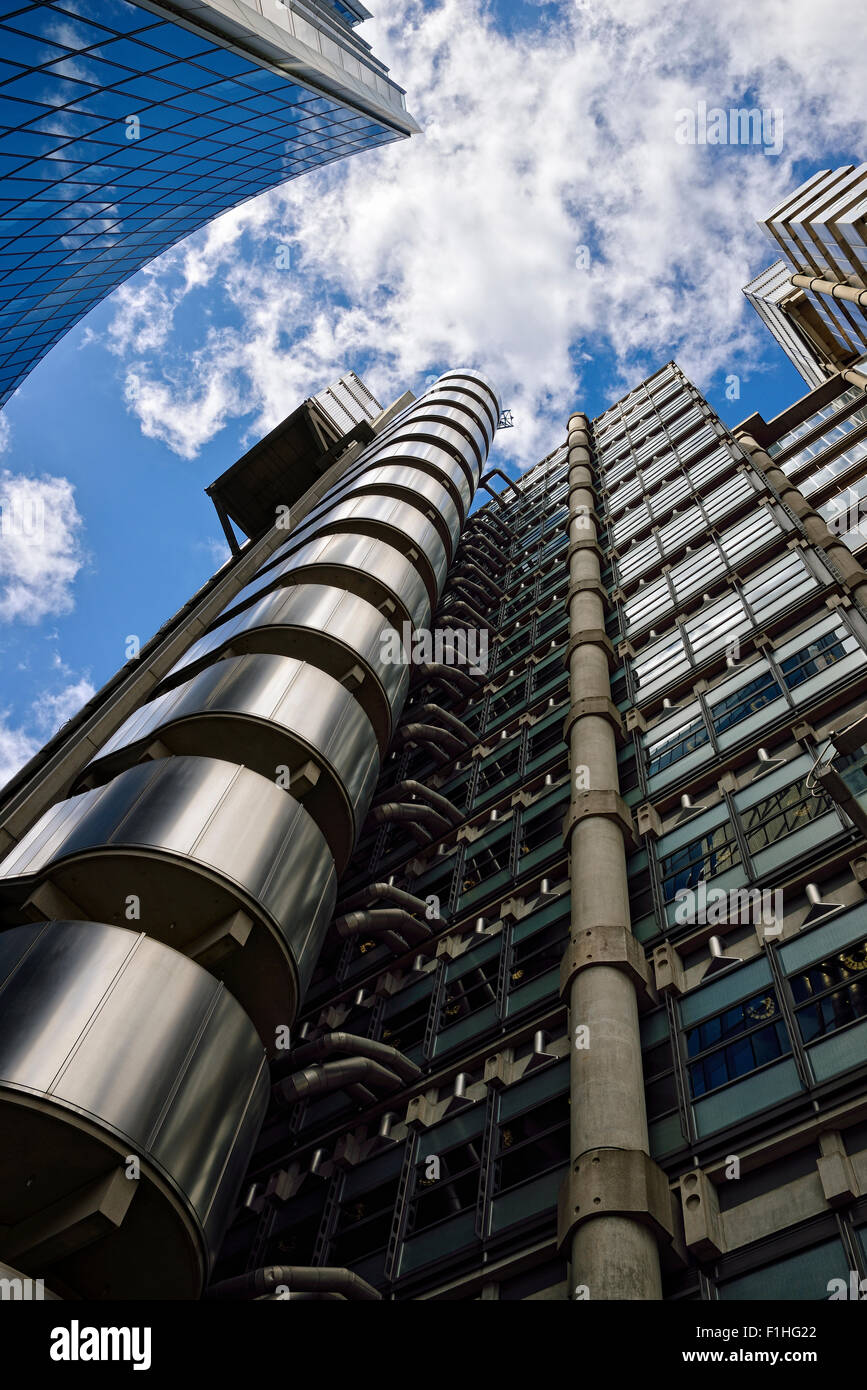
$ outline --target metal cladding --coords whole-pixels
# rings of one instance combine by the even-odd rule
[[[351,534],[335,534],[309,541],[287,557],[283,551],[279,552],[282,558],[262,568],[237,596],[236,607],[246,606],[254,597],[274,588],[296,584],[304,580],[346,589],[383,610],[390,600],[396,607],[395,622],[409,621],[416,626],[425,626],[430,616],[430,602],[425,585],[414,565],[398,550],[385,542]]]
[[[295,1018],[333,916],[338,881],[362,826],[411,682],[403,625],[424,626],[437,606],[500,411],[493,391],[473,372],[450,372],[381,431],[314,511],[195,641],[84,769],[69,798],[51,807],[0,864],[0,1103],[9,1114],[0,1150],[0,1259],[15,1250],[17,1266],[52,1275],[75,1296],[195,1297],[206,1278],[264,1115],[267,1091],[263,1060]],[[78,1190],[107,1182],[129,1154],[139,1158],[143,1175],[115,1223],[87,1229],[75,1248],[33,1237],[40,1216]]]
[[[312,517],[319,518],[332,512],[336,505],[343,505],[352,498],[372,495],[382,498],[391,497],[414,506],[435,525],[451,556],[458,542],[462,520],[460,499],[455,497],[454,490],[443,476],[435,477],[404,462],[389,461],[381,466],[372,467],[359,476],[346,482],[340,499],[327,500],[304,524],[310,526]]]
[[[350,692],[324,670],[296,659],[264,654],[252,654],[218,661],[184,684],[167,691],[133,713],[86,768],[83,779],[103,781],[139,761],[152,749],[163,754],[212,756],[228,746],[245,766],[273,781],[280,767],[286,767],[290,787],[306,776],[311,785],[304,797],[304,810],[316,821],[328,841],[339,870],[345,864],[370,804],[380,765],[376,735],[362,707]],[[308,762],[313,762],[317,776],[303,770]]]
[[[26,898],[30,885],[47,879],[87,916],[119,925],[127,921],[132,896],[142,930],[196,957],[212,949],[211,937],[239,911],[250,920],[243,943],[225,952],[214,968],[250,1014],[267,1046],[274,1043],[276,1027],[290,1023],[314,965],[316,951],[332,915],[336,892],[336,869],[329,846],[316,823],[296,799],[267,778],[236,764],[205,757],[177,756],[132,766],[106,784],[53,806],[4,861],[0,897]]]
[[[255,651],[304,658],[354,689],[354,693],[374,727],[383,753],[389,744],[395,715],[402,707],[409,685],[409,666],[387,659],[391,647],[386,638],[395,630],[376,607],[352,593],[335,586],[305,583],[269,592],[237,616],[217,624],[192,645],[166,676],[163,689],[179,683],[221,656]]]
[[[194,962],[142,934],[96,922],[56,921],[25,925],[0,933],[0,1210],[4,1249],[27,1274],[43,1277],[49,1269],[59,1287],[87,1298],[193,1298],[206,1278],[266,1110],[270,1087],[264,1051],[247,1016],[225,987]],[[104,1228],[101,1240],[76,1244],[69,1234],[34,1230],[43,1212],[70,1201]],[[128,1172],[130,1155],[138,1160],[139,1176]]]
[[[386,540],[406,553],[417,552],[412,559],[426,586],[433,606],[444,582],[449,560],[448,535],[441,517],[433,511],[427,516],[411,503],[379,495],[353,498],[334,504],[327,512],[303,525],[298,534],[298,543],[319,535],[350,530]]]

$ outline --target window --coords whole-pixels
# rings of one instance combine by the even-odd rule
[[[788,1054],[792,1050],[774,991],[768,990],[738,1004],[686,1031],[685,1039],[688,1062],[687,1071],[691,1095],[697,1098]]]
[[[678,1116],[678,1096],[674,1065],[674,1053],[670,1036],[666,1010],[662,1008],[644,1016],[641,1022],[642,1056],[647,1114],[649,1122],[660,1121],[675,1115],[674,1126],[665,1126],[666,1132],[672,1134],[676,1143],[682,1138]],[[657,1132],[662,1133],[662,1126],[656,1125]]]
[[[497,1002],[500,952],[498,948],[493,954],[489,950],[485,952],[486,958],[470,969],[464,969],[458,978],[448,978],[438,1026],[441,1032],[486,1007]],[[464,967],[464,958],[460,956],[456,965]],[[449,971],[450,977],[455,968],[453,964]],[[494,943],[485,942],[486,947]]]
[[[482,1142],[480,1115],[469,1113],[424,1134],[420,1140],[420,1155],[415,1170],[414,1190],[408,1213],[407,1236],[415,1234],[462,1212],[474,1211],[477,1199]]]
[[[388,1000],[385,1007],[382,1027],[381,1040],[405,1054],[414,1048],[420,1048],[424,1041],[432,991],[432,980],[417,982]]]
[[[861,941],[789,978],[789,983],[796,1006],[796,1015],[802,1039],[806,1042],[833,1032],[867,1015],[867,941]]]
[[[566,1097],[561,1095],[552,1098],[524,1113],[511,1118],[499,1128],[494,1178],[494,1193],[500,1195],[530,1179],[535,1178],[569,1163],[569,1114]]]
[[[563,719],[558,713],[556,717],[531,732],[529,739],[529,759],[533,760],[554,749],[565,752],[565,745],[562,729]]]
[[[741,687],[712,706],[711,713],[715,730],[720,735],[782,695],[782,690],[769,670],[765,670],[747,684]]]
[[[666,902],[674,901],[678,891],[685,888],[695,888],[699,882],[707,880],[739,864],[741,859],[733,827],[728,820],[707,831],[700,837],[661,859],[664,898]]]
[[[850,635],[842,636],[836,630],[824,634],[781,662],[781,668],[786,685],[789,689],[793,689],[821,671],[830,667],[843,658],[847,653],[857,649],[857,642]]]
[[[563,797],[544,810],[534,815],[534,808],[523,809],[521,817],[521,836],[519,850],[520,857],[532,854],[543,847],[548,847],[549,852],[560,851],[562,847],[563,821],[568,803],[568,788],[563,788]],[[522,866],[519,858],[518,873],[522,872]]]
[[[648,774],[652,777],[682,758],[709,742],[709,735],[701,710],[697,709],[687,722],[658,740],[650,744],[647,751],[649,761]]]
[[[510,682],[499,691],[490,695],[485,718],[485,733],[500,723],[508,720],[511,715],[516,714],[522,707],[526,697],[528,673],[524,672],[521,676]]]
[[[469,851],[464,871],[463,892],[468,892],[496,874],[508,871],[510,864],[510,845],[511,825],[506,825],[505,833],[493,831],[476,846]]]
[[[500,755],[479,761],[478,778],[474,801],[476,807],[483,803],[491,792],[498,792],[505,782],[518,772],[520,761],[521,737],[507,745]]]
[[[756,853],[833,809],[833,802],[826,794],[810,792],[805,782],[794,782],[753,806],[741,811],[741,820],[747,835],[748,846],[751,853]]]
[[[570,928],[569,914],[565,913],[560,919],[529,936],[524,937],[513,945],[509,970],[509,991],[515,990],[551,970],[559,969]]]
[[[330,1263],[341,1266],[349,1266],[384,1251],[388,1243],[399,1184],[400,1154],[387,1155],[390,1162],[385,1166],[379,1159],[370,1164],[361,1165],[347,1176],[330,1250]],[[372,1180],[374,1186],[366,1186]],[[384,1177],[383,1166],[388,1175]]]

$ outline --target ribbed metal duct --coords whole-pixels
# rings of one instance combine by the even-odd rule
[[[168,947],[139,934],[97,922],[55,921],[18,927],[0,934],[0,1217],[2,1247],[26,1274],[45,1277],[85,1298],[194,1298],[208,1275],[267,1108],[270,1082],[264,1051],[250,1021],[232,995],[204,969]],[[57,1228],[64,1206],[78,1213],[78,1225]],[[54,1212],[54,1224],[39,1218],[48,1208]]]
[[[85,916],[120,925],[129,922],[130,898],[135,898],[136,923],[151,936],[193,955],[220,954],[214,968],[247,1010],[267,1047],[274,1048],[277,1027],[290,1024],[313,969],[316,951],[331,919],[336,895],[336,866],[325,836],[297,800],[270,780],[236,764],[205,757],[178,756],[130,767],[105,785],[53,806],[1,865],[0,900],[16,910],[36,884],[49,879]],[[239,924],[244,940],[226,939],[218,931],[240,911],[249,921]]]
[[[237,595],[231,613],[249,605],[256,596],[270,589],[299,583],[305,580],[344,589],[361,597],[387,615],[389,603],[394,604],[393,621],[398,624],[406,620],[416,626],[425,626],[430,617],[431,603],[424,582],[412,562],[388,543],[349,533],[331,535],[307,542],[289,555],[280,552],[282,558],[263,567]]]
[[[398,640],[403,622],[423,626],[435,612],[499,415],[497,397],[476,373],[450,372],[383,430],[317,508],[173,667],[86,768],[78,786],[93,784],[50,809],[0,865],[0,1103],[10,1115],[0,1140],[0,1229],[0,1259],[24,1251],[13,1264],[57,1277],[64,1290],[83,1296],[194,1297],[203,1284],[262,1119],[266,1093],[262,1059],[294,1019],[333,915],[337,875],[357,837],[410,687],[410,670]],[[72,1253],[68,1230],[50,1249],[32,1238],[44,1210],[102,1176],[127,1153],[138,1154],[147,1178],[118,1220]]]
[[[350,531],[382,539],[399,549],[413,561],[426,585],[433,606],[444,583],[450,557],[449,534],[441,516],[431,507],[426,514],[411,503],[384,496],[363,496],[334,503],[318,517],[305,522],[287,548],[291,552],[300,544],[319,535]]]
[[[297,657],[320,667],[352,690],[373,725],[383,753],[389,744],[395,712],[401,710],[409,682],[409,668],[383,657],[389,649],[386,638],[393,628],[380,611],[364,600],[338,587],[305,583],[269,593],[235,617],[215,625],[191,647],[166,676],[162,689],[179,683],[221,656],[255,651]]]
[[[168,690],[130,716],[82,773],[82,782],[103,782],[147,756],[190,755],[210,757],[229,747],[239,762],[273,781],[281,768],[286,768],[288,787],[326,836],[339,870],[344,868],[368,810],[380,767],[379,750],[372,725],[355,697],[322,669],[294,658],[254,654],[218,661],[181,686]]]

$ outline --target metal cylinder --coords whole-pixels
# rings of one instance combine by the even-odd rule
[[[268,1103],[265,1054],[286,1041],[333,915],[337,877],[356,841],[411,683],[405,627],[427,623],[436,609],[499,418],[498,398],[476,372],[450,372],[390,422],[253,576],[93,757],[67,799],[52,805],[0,864],[0,1190],[1,1255],[26,1271],[56,1270],[59,1289],[83,1297],[193,1297],[206,1279]],[[136,1159],[138,1179],[123,1176],[127,1157]]]

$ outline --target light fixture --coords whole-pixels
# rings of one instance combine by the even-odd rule
[[[545,1032],[540,1030],[534,1034],[531,1055],[525,1068],[524,1075],[546,1065],[555,1059],[554,1054],[547,1051],[547,1040]]]
[[[446,1114],[469,1108],[476,1102],[466,1094],[467,1084],[469,1077],[467,1073],[458,1073],[454,1079],[452,1095],[445,1108]]]
[[[764,747],[757,748],[757,754],[759,765],[752,778],[753,782],[767,775],[777,767],[785,765],[788,759],[782,757],[772,757]]]
[[[394,1144],[396,1141],[391,1133],[392,1127],[399,1117],[393,1112],[385,1112],[380,1118],[377,1133],[373,1141],[372,1150],[376,1151]]]
[[[707,809],[703,804],[694,805],[688,794],[684,793],[680,799],[681,809],[678,815],[676,824],[680,825]]]
[[[741,963],[743,958],[724,955],[723,944],[720,938],[714,935],[710,937],[708,943],[711,959],[702,977],[703,981],[710,977]]]
[[[842,910],[844,904],[823,901],[821,891],[816,884],[808,883],[805,890],[807,899],[811,905],[805,918],[801,925],[801,929],[813,925]]]

